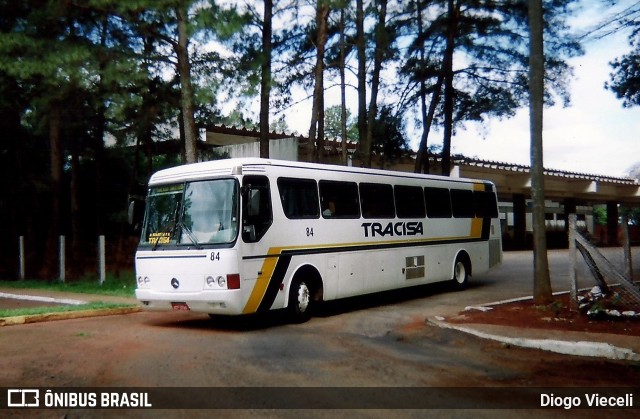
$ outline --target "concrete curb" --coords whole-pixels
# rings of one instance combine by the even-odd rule
[[[88,303],[82,300],[63,298],[56,298],[44,296],[39,296],[20,294],[0,292],[0,298],[5,298],[22,300],[27,301],[35,301],[40,302],[61,304],[74,305],[80,305]]]
[[[7,326],[41,322],[82,318],[93,317],[128,314],[142,311],[142,307],[134,306],[132,307],[121,307],[101,309],[58,312],[29,315],[0,318],[0,327]]]
[[[541,339],[519,338],[503,336],[484,332],[470,327],[454,325],[445,321],[443,317],[427,318],[427,323],[443,328],[455,330],[482,338],[492,340],[509,345],[527,348],[539,349],[556,353],[579,356],[596,357],[604,358],[615,360],[640,361],[640,355],[627,348],[622,348],[606,343],[601,342],[579,341],[569,341],[549,339]]]

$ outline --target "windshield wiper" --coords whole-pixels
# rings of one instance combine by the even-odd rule
[[[179,220],[177,224],[181,227],[195,247],[199,250],[203,247],[199,244],[192,231],[182,220]]]

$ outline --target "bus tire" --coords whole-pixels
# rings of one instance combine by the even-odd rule
[[[309,320],[311,316],[312,300],[312,292],[309,286],[305,280],[299,278],[295,278],[292,283],[290,289],[288,307],[289,314],[293,322],[298,323],[303,323]]]
[[[467,287],[470,268],[468,258],[466,254],[462,254],[457,257],[454,265],[452,282],[454,290],[463,290]]]

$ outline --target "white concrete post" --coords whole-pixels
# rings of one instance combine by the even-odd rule
[[[60,234],[59,239],[59,278],[60,282],[65,282],[65,270],[66,272],[65,265],[65,236]]]
[[[25,278],[25,265],[24,244],[24,236],[20,236],[19,239],[19,276],[20,280],[24,280]]]
[[[99,239],[98,253],[99,267],[99,277],[100,285],[102,285],[106,278],[106,270],[105,247],[105,236],[100,234]]]

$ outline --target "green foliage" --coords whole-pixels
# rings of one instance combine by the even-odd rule
[[[47,236],[63,232],[83,244],[101,233],[120,239],[117,251],[127,255],[130,231],[123,223],[129,197],[142,195],[152,171],[181,163],[181,90],[177,65],[177,7],[187,9],[190,65],[196,123],[200,128],[215,123],[257,128],[255,104],[260,84],[260,67],[266,58],[262,50],[260,2],[226,2],[186,0],[90,0],[82,2],[62,0],[0,0],[0,133],[0,188],[13,194],[0,204],[0,234],[8,239],[0,243],[0,277],[15,276],[14,240],[19,234],[27,237],[27,257],[36,277],[37,265],[53,259],[45,245]],[[404,127],[419,101],[419,83],[423,81],[431,94],[441,68],[446,24],[445,1],[424,1],[390,2],[385,25],[377,26],[379,3],[365,1],[367,68],[373,68],[374,53],[378,51],[387,73],[382,78],[375,150],[390,159],[406,150]],[[465,3],[456,35],[457,55],[463,58],[455,76],[456,121],[483,120],[490,116],[509,116],[523,103],[526,84],[526,3],[479,0]],[[285,0],[274,4],[274,19],[271,112],[282,111],[293,105],[293,88],[312,92],[315,55],[315,3]],[[566,9],[573,1],[548,0],[548,84],[551,92],[564,101],[570,72],[564,60],[580,50],[566,34]],[[325,65],[326,89],[335,89],[341,43],[340,10],[345,11],[344,40],[347,74],[355,73],[355,29],[353,1],[331,0]],[[53,187],[50,152],[52,139],[57,138],[65,168],[58,188]],[[328,137],[341,137],[339,107],[326,110],[326,131]],[[415,4],[427,5],[423,12],[424,34],[417,39]],[[61,225],[52,227],[48,211],[57,199]],[[348,140],[358,140],[355,116],[348,115]],[[76,262],[91,265],[93,255],[75,254]],[[60,127],[52,136],[52,116],[60,114]],[[436,123],[442,122],[442,110],[438,108]],[[273,129],[287,130],[281,123]]]
[[[133,297],[135,289],[135,278],[132,271],[127,271],[120,276],[116,276],[112,274],[108,274],[105,282],[101,285],[96,277],[86,277],[80,280],[63,282],[54,281],[32,280],[10,281],[0,281],[0,287],[4,288],[23,289],[36,289],[78,293],[100,295],[127,297]]]
[[[606,225],[607,223],[607,212],[605,207],[594,207],[593,211],[594,221],[596,224],[601,225]]]
[[[380,155],[384,156],[384,160],[388,161],[392,161],[400,157],[410,149],[406,138],[404,122],[401,116],[394,113],[392,108],[388,106],[384,106],[379,110],[378,117],[374,120],[373,135],[373,149]]]
[[[342,107],[339,105],[328,107],[325,111],[325,134],[327,138],[332,139],[341,140],[342,136],[341,121],[341,117]],[[358,140],[357,122],[352,115],[350,110],[347,109],[346,115],[347,129],[347,140],[350,142],[357,142]]]
[[[614,92],[617,98],[622,99],[624,107],[640,106],[640,23],[635,34],[636,38],[632,41],[632,52],[612,61],[610,64],[613,70],[610,76],[612,81],[606,83],[605,87]]]
[[[526,2],[499,2],[483,0],[463,3],[456,27],[455,42],[455,52],[461,58],[454,75],[455,101],[454,124],[460,124],[466,121],[484,122],[490,117],[509,117],[514,115],[516,110],[528,103],[528,31]],[[441,74],[446,42],[446,33],[449,23],[445,0],[421,3],[424,8],[421,12],[423,34],[421,38],[411,35],[416,33],[417,17],[416,2],[407,2],[404,16],[396,22],[398,32],[407,36],[411,41],[401,64],[400,72],[403,83],[397,86],[401,98],[400,107],[409,110],[414,109],[420,98],[420,82],[425,82],[429,101],[438,78]],[[581,46],[570,34],[565,22],[571,5],[576,0],[566,1],[545,0],[545,37],[550,41],[546,43],[546,61],[545,65],[547,93],[545,100],[551,106],[558,98],[566,105],[569,101],[568,87],[572,72],[565,59],[582,54]],[[441,109],[436,116],[436,123],[442,123]]]
[[[14,309],[0,309],[0,318],[19,316],[39,315],[43,314],[92,310],[99,310],[129,307],[134,307],[134,304],[111,303],[99,302],[93,302],[91,303],[76,305],[62,305],[48,306]]]

